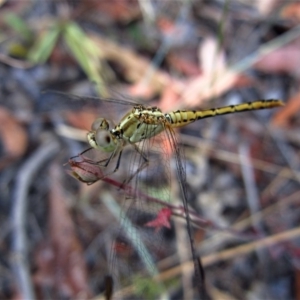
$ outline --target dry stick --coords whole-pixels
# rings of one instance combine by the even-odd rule
[[[98,54],[102,56],[101,58],[118,62],[124,69],[126,74],[127,78],[133,81],[139,81],[144,75],[151,62],[130,49],[124,47],[107,39],[93,33],[89,33],[88,35],[98,47],[102,52]],[[168,73],[160,70],[156,70],[154,75],[151,79],[151,83],[152,83],[154,87],[159,87],[167,85],[170,80],[170,77]]]
[[[175,222],[174,227],[176,235],[176,244],[178,260],[182,263],[190,259],[190,248],[185,246],[189,244],[188,235],[186,228],[181,225],[180,222]],[[193,273],[189,271],[185,272],[182,269],[181,279],[183,294],[183,299],[193,299],[194,292],[193,287],[192,281]],[[180,203],[181,201],[177,195],[180,194],[179,186],[176,183],[175,185],[171,184],[172,190],[172,200],[176,203]],[[173,174],[171,174],[171,180],[177,180],[177,178],[174,178]],[[182,207],[182,211],[184,214],[184,210]]]
[[[237,63],[231,66],[231,69],[237,72],[242,72],[246,70],[252,66],[256,63],[264,56],[269,54],[283,46],[291,42],[300,36],[300,25],[297,26],[276,38],[275,38],[269,42],[268,42],[263,45],[256,51],[249,55],[245,58],[241,60]]]
[[[298,156],[288,145],[286,141],[282,138],[282,134],[278,132],[269,130],[270,134],[282,155],[282,156],[286,162],[295,178],[297,178],[298,182],[300,182],[300,175],[298,171],[297,170],[299,167],[299,161]]]
[[[99,51],[99,55],[104,59],[110,59],[119,63],[127,73],[126,76],[133,81],[138,81],[142,78],[150,64],[150,61],[145,59],[138,55],[133,51],[125,48],[118,44],[112,42],[107,39],[91,33],[89,33],[89,37],[93,40],[100,50]],[[300,24],[292,29],[267,43],[262,46],[255,52],[233,65],[228,67],[229,72],[243,72],[255,64],[264,56],[291,42],[300,36]],[[170,83],[171,77],[167,73],[157,69],[151,78],[151,84],[156,89],[167,85]],[[172,79],[173,83],[178,86],[178,91],[182,90],[182,82]]]
[[[42,164],[57,153],[59,149],[59,144],[53,139],[48,139],[22,166],[16,178],[15,189],[12,201],[13,201],[13,205],[11,217],[13,235],[12,236],[12,253],[11,262],[14,274],[15,274],[17,287],[23,299],[35,299],[35,296],[28,263],[28,249],[26,231],[28,198],[27,197],[29,188],[32,181],[37,172],[42,166]]]
[[[33,65],[32,63],[15,59],[6,55],[2,53],[0,53],[0,62],[1,62],[9,66],[20,69],[27,69],[32,67]]]
[[[240,164],[238,154],[234,153],[224,150],[217,149],[216,144],[211,142],[204,139],[192,137],[187,135],[181,134],[180,137],[181,142],[193,146],[201,148],[205,148],[206,150],[210,150],[209,154],[217,159],[236,164]],[[251,160],[254,168],[266,172],[282,176],[283,178],[292,179],[298,181],[295,175],[289,168],[274,164],[263,161],[263,160],[252,158]],[[282,170],[286,170],[285,172],[281,172]],[[300,177],[300,172],[297,172],[298,174]]]
[[[284,198],[283,198],[278,202],[274,204],[269,206],[258,212],[245,219],[240,221],[234,225],[233,225],[236,230],[245,230],[252,223],[260,222],[261,218],[266,218],[268,215],[272,215],[277,212],[282,210],[285,206],[288,206],[294,203],[295,203],[299,202],[300,198],[300,191],[297,191],[290,195]]]
[[[285,240],[290,238],[297,237],[300,233],[300,229],[296,229],[275,235],[237,247],[232,249],[221,251],[221,252],[204,257],[204,261],[203,265],[206,266],[216,262],[220,260],[224,260],[236,257],[236,252],[241,254],[245,254],[256,249],[278,243]],[[241,221],[234,225],[235,230],[240,230],[244,229],[252,223],[260,222],[262,215],[266,215],[272,213],[276,209],[282,206],[287,205],[294,202],[298,200],[300,192],[297,192],[284,199],[281,203],[278,203],[267,208],[260,212],[258,212],[250,218]],[[187,268],[186,271],[192,271],[193,263],[189,261],[180,266],[178,266],[167,271],[162,273],[159,278],[161,280],[165,280],[169,279],[173,276],[176,276],[183,271],[182,268]],[[130,186],[123,186],[119,183],[109,178],[105,178],[104,181],[110,184],[126,190],[130,194],[133,192]],[[130,286],[126,288],[116,292],[115,296],[120,295],[124,296],[129,295],[134,291],[134,286]],[[163,201],[153,198],[138,191],[139,196],[148,200],[156,202],[162,205],[167,205]],[[170,209],[179,209],[177,207],[170,205]],[[219,240],[223,237],[218,234],[217,236]],[[230,233],[231,238],[233,233]],[[99,299],[97,296],[95,299]],[[190,212],[191,214],[194,212]]]
[[[274,196],[278,195],[280,190],[285,186],[287,180],[280,175],[284,172],[286,172],[286,169],[282,169],[284,170],[281,170],[263,190],[261,193],[261,199],[264,199],[270,197],[271,195]]]
[[[132,186],[123,184],[109,177],[101,178],[101,180],[109,184],[125,191],[128,196],[132,196],[151,202],[156,203],[161,206],[169,208],[172,211],[172,215],[185,219],[185,211],[184,207],[172,204],[146,194],[140,190],[135,190]],[[189,214],[191,218],[191,222],[200,228],[212,228],[210,229],[225,231],[245,239],[252,239],[257,236],[243,234],[241,236],[240,233],[235,231],[228,228],[221,227],[211,222],[200,217],[195,211],[189,210]]]
[[[257,213],[261,210],[259,198],[259,195],[256,184],[255,184],[253,168],[251,162],[251,160],[249,156],[249,146],[244,143],[242,143],[239,147],[238,151],[239,151],[241,169],[244,183],[246,191],[248,204],[250,209],[251,215]],[[259,231],[261,231],[261,227],[259,223],[255,222],[256,223],[252,224],[254,228],[255,228]]]
[[[242,177],[244,182],[246,193],[246,197],[250,212],[251,215],[256,213],[259,217],[259,221],[252,221],[251,216],[250,217],[252,225],[260,235],[265,236],[265,234],[262,225],[262,215],[260,214],[261,208],[260,198],[255,179],[254,171],[251,163],[251,159],[249,153],[249,146],[244,142],[239,145],[240,162],[241,164]],[[266,268],[266,264],[267,260],[266,258],[267,254],[263,249],[256,249],[256,253],[258,258],[259,263],[263,265],[263,272],[265,273],[268,268]]]
[[[69,161],[69,165],[71,168],[71,170],[67,171],[70,175],[86,183],[90,182],[94,183],[99,180],[100,180],[118,188],[120,190],[124,190],[128,197],[136,197],[142,200],[151,202],[156,203],[162,207],[167,207],[172,211],[172,215],[185,219],[185,208],[182,206],[178,206],[164,201],[146,194],[140,190],[136,190],[131,186],[117,181],[109,177],[104,177],[100,167],[96,164],[92,164],[92,161],[80,155],[76,157],[81,157],[82,161],[76,161],[73,156]],[[222,227],[217,225],[210,221],[202,218],[195,212],[192,210],[188,211],[192,223],[199,228],[212,229],[221,231],[225,231],[239,237],[241,239],[245,240],[253,239],[257,238],[257,235],[241,233],[226,227]]]
[[[257,222],[261,222],[262,217],[265,218],[269,215],[273,214],[277,211],[279,211],[286,206],[299,201],[300,197],[300,191],[298,191],[282,199],[278,202],[252,215],[247,218],[240,221],[232,225],[232,228],[237,231],[241,232],[247,228],[252,224]],[[215,235],[203,241],[201,245],[201,251],[209,251],[213,247],[218,247],[223,244],[234,236],[231,234],[226,234],[222,233],[215,234]]]
[[[296,238],[300,237],[300,227],[296,227],[298,228],[293,229],[277,234],[268,237],[252,242],[248,243],[226,250],[218,252],[202,257],[203,266],[207,267],[208,266],[221,261],[226,261],[233,258],[250,253],[255,250],[258,249],[275,245],[275,244]],[[180,273],[182,267],[190,269],[194,268],[193,267],[193,262],[189,261],[182,265],[183,266],[178,266],[160,274],[159,280],[166,280],[172,278]]]
[[[255,250],[258,249],[271,246],[300,236],[300,227],[264,238],[254,242],[249,243],[230,249],[218,252],[202,257],[202,264],[206,267],[213,264],[221,261],[225,261],[243,255],[250,253]],[[183,268],[187,270],[192,271],[194,265],[192,261],[190,261],[178,266],[177,266],[162,273],[157,277],[152,279],[160,281],[165,281],[175,277],[181,274]],[[134,290],[134,286],[130,286],[123,289],[114,294],[116,295],[129,296]],[[100,298],[97,297],[93,300],[100,299]]]

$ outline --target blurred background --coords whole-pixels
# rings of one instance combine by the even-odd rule
[[[250,1],[244,0],[114,0],[54,1],[0,0],[0,139],[1,143],[0,172],[0,299],[102,299],[110,290],[105,276],[113,272],[136,278],[132,271],[142,272],[146,268],[136,263],[146,250],[136,253],[128,243],[120,241],[112,248],[115,232],[120,232],[124,218],[119,217],[124,193],[120,187],[101,180],[90,186],[73,179],[68,173],[67,159],[87,149],[86,133],[97,116],[111,117],[117,123],[125,112],[131,109],[129,105],[84,98],[76,99],[50,91],[134,101],[149,106],[158,106],[165,112],[181,109],[204,109],[270,98],[282,99],[286,105],[280,108],[200,120],[178,131],[178,145],[184,152],[183,162],[186,167],[188,200],[193,216],[193,237],[205,271],[207,291],[211,299],[300,299],[299,199],[300,163],[299,151],[300,135],[299,130],[300,2],[273,0]],[[193,271],[183,218],[172,215],[170,228],[148,229],[136,225],[146,243],[141,242],[154,258],[155,273],[160,275],[159,284],[154,280],[131,280],[130,285],[118,283],[116,299],[196,299],[193,293]],[[180,208],[181,195],[175,167],[172,162],[166,169],[173,190],[153,191],[158,181],[155,172],[147,182],[147,191],[159,198],[166,191],[173,204]],[[130,158],[120,165],[119,182],[125,179]],[[138,218],[138,210],[147,221],[153,220],[145,207],[144,211],[135,209],[133,214]],[[113,267],[110,261],[112,249],[115,253]],[[172,155],[172,149],[162,149]]]

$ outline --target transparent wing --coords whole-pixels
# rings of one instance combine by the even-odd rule
[[[207,296],[205,286],[205,281],[204,270],[201,261],[200,257],[197,255],[193,237],[192,228],[188,204],[187,188],[186,175],[186,171],[184,159],[184,155],[183,151],[179,146],[176,135],[171,127],[167,127],[165,131],[169,141],[171,149],[173,149],[173,155],[175,159],[177,172],[177,176],[178,182],[181,192],[182,205],[183,205],[186,223],[188,236],[190,245],[191,255],[192,260],[193,260],[197,293],[200,299],[207,299]]]
[[[175,135],[171,128],[167,128],[164,132],[153,138],[144,140],[137,145],[129,145],[122,152],[119,168],[114,174],[110,172],[116,168],[118,157],[116,155],[105,169],[102,164],[100,179],[109,182],[105,175],[110,174],[118,183],[119,190],[112,196],[106,193],[102,193],[101,198],[114,217],[118,220],[119,226],[112,226],[110,242],[111,248],[109,274],[113,280],[115,288],[115,296],[119,299],[134,295],[140,299],[156,298],[164,292],[164,284],[157,279],[159,273],[158,262],[176,253],[176,248],[173,228],[170,220],[174,208],[171,197],[172,186],[171,175],[171,154],[174,153],[179,182],[175,181],[181,188],[184,211],[188,212],[186,190],[185,169]],[[201,278],[201,266],[194,250],[192,251],[197,277]],[[190,244],[185,246],[189,249],[193,246],[191,228],[187,227]],[[85,162],[97,165],[96,156]],[[190,227],[189,216],[186,212],[187,223]],[[85,176],[85,180],[92,180],[90,176]],[[151,135],[146,132],[146,136]],[[104,158],[102,162],[108,160]],[[85,167],[86,172],[89,169]]]
[[[86,102],[87,100],[90,104],[95,103],[97,104],[99,101],[103,101],[113,103],[129,106],[139,105],[141,103],[131,101],[129,100],[105,97],[97,97],[81,95],[76,95],[68,93],[66,93],[58,91],[51,90],[47,90],[42,93],[47,94],[49,94],[66,97],[67,98],[71,101],[81,103],[82,101]]]
[[[152,280],[159,272],[157,262],[175,253],[176,251],[173,237],[174,233],[169,220],[170,215],[168,210],[164,211],[171,202],[170,195],[171,186],[170,175],[170,153],[167,151],[169,143],[165,134],[162,134],[157,137],[145,140],[138,145],[139,149],[138,151],[133,147],[121,158],[120,169],[127,169],[125,177],[132,179],[125,183],[128,188],[124,188],[125,192],[122,203],[119,220],[121,226],[115,237],[112,249],[112,273],[118,291],[120,287],[133,286],[134,294],[140,299],[145,298],[156,298],[163,293],[164,287],[162,282]],[[144,161],[146,157],[148,161]]]
[[[96,115],[103,116],[109,119],[117,119],[114,121],[118,121],[121,116],[125,114],[136,103],[121,99],[106,98],[75,95],[67,93],[55,91],[44,91],[40,96],[39,102],[37,106],[38,111],[42,113],[56,111],[62,112],[67,110],[78,111],[92,111]],[[92,118],[91,123],[95,120]]]

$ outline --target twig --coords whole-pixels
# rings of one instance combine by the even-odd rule
[[[268,42],[263,45],[256,51],[249,55],[245,58],[241,60],[237,63],[231,66],[231,69],[237,72],[243,72],[248,69],[256,63],[263,57],[273,52],[274,51],[298,38],[300,35],[300,25],[298,25],[293,28],[285,33],[276,38],[275,38],[269,42]]]
[[[217,144],[208,141],[204,139],[192,137],[187,135],[181,134],[180,139],[183,143],[194,146],[201,149],[210,150],[209,154],[213,157],[217,158],[217,159],[236,164],[239,164],[238,154],[234,153],[224,150],[218,149]],[[280,175],[284,178],[298,180],[298,176],[300,176],[300,173],[296,171],[292,172],[289,168],[274,164],[266,162],[262,160],[253,158],[252,161],[253,168],[272,174]]]
[[[245,244],[229,249],[218,252],[202,257],[202,261],[204,266],[206,267],[219,262],[239,257],[239,256],[248,254],[259,248],[263,248],[272,246],[277,244],[283,242],[294,239],[299,238],[300,234],[300,227],[298,227],[293,229],[286,231],[252,242]],[[181,273],[181,269],[182,267],[190,269],[194,268],[193,267],[193,262],[189,261],[183,265],[175,267],[161,274],[159,280],[167,280]]]
[[[240,155],[241,169],[247,197],[246,196],[247,201],[250,211],[251,217],[250,215],[251,223],[252,227],[255,228],[258,233],[263,236],[265,235],[262,226],[262,214],[260,213],[261,209],[259,193],[257,187],[254,177],[254,173],[253,169],[249,155],[249,146],[245,143],[241,143],[238,150]],[[263,268],[264,272],[267,272],[268,268],[266,268],[266,261],[267,263],[266,255],[266,251],[263,249],[256,249],[256,253],[258,257],[260,264],[264,266]],[[251,219],[252,213],[258,215],[259,222],[255,221]]]
[[[1,62],[12,67],[17,68],[23,69],[27,69],[34,66],[33,65],[33,64],[29,62],[25,61],[18,60],[8,56],[2,53],[0,53],[0,62]]]
[[[16,284],[23,299],[35,299],[32,281],[31,281],[27,254],[28,256],[28,249],[26,231],[26,227],[28,198],[27,197],[29,188],[33,178],[44,162],[57,153],[59,149],[59,145],[56,141],[51,139],[44,143],[24,164],[21,168],[17,176],[15,186],[15,190],[12,201],[13,201],[13,205],[11,217],[13,235],[12,236],[12,252],[13,254],[11,263],[16,279]]]
[[[258,191],[254,179],[253,169],[249,155],[249,147],[244,143],[242,143],[239,147],[238,152],[239,150],[240,161],[242,173],[246,191],[248,203],[251,215],[257,213],[261,210]],[[260,232],[261,231],[261,227],[259,223],[253,221],[252,226],[255,228]]]
[[[202,257],[203,266],[207,267],[208,266],[221,261],[226,261],[233,258],[236,258],[242,255],[245,255],[259,248],[269,247],[276,244],[292,239],[299,238],[300,234],[300,227],[299,227],[274,235],[249,243],[229,249],[211,254],[206,256]],[[192,270],[194,266],[192,261],[189,261],[181,265],[177,266],[162,273],[157,277],[155,277],[152,279],[162,282],[179,275],[182,273],[182,268],[186,268],[188,270]],[[134,286],[128,286],[120,291],[116,292],[114,296],[122,294],[123,296],[132,294],[134,290]],[[92,300],[101,299],[98,297],[96,297]]]
[[[296,153],[293,151],[291,147],[289,147],[285,140],[282,137],[282,133],[277,132],[273,130],[274,131],[270,131],[271,136],[275,142],[284,159],[289,167],[291,172],[297,180],[299,183],[300,181],[300,175],[298,171],[299,167],[299,160]]]

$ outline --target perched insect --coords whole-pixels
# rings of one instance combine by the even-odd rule
[[[174,128],[182,127],[198,120],[219,115],[278,107],[284,105],[281,100],[271,99],[204,110],[181,110],[165,113],[156,107],[146,107],[142,105],[134,105],[131,111],[124,115],[117,125],[111,126],[112,122],[102,117],[95,120],[87,136],[88,141],[91,147],[109,155],[104,159],[97,161],[85,159],[79,165],[74,162],[73,157],[70,161],[70,165],[78,169],[72,168],[74,177],[88,184],[92,184],[98,180],[104,179],[117,172],[122,164],[124,146],[131,146],[134,154],[129,161],[125,160],[130,169],[124,184],[132,186],[126,197],[126,210],[124,218],[128,215],[138,213],[139,208],[151,207],[150,211],[159,217],[154,221],[144,222],[144,226],[168,227],[170,215],[168,211],[163,211],[162,206],[154,202],[150,204],[140,204],[147,202],[147,197],[142,197],[140,191],[145,191],[153,195],[151,188],[145,188],[144,180],[148,177],[154,177],[154,183],[162,186],[162,191],[154,195],[158,198],[163,197],[165,201],[169,201],[170,195],[170,154],[164,149],[171,148],[176,161],[177,175],[181,192],[183,208],[190,243],[191,253],[194,264],[196,283],[200,296],[205,297],[203,271],[201,262],[196,255],[187,200],[186,179],[185,165],[182,159],[182,152],[177,141]],[[129,240],[136,240],[132,243],[134,248],[138,248],[141,238],[132,228]],[[159,245],[163,237],[156,228],[156,240]],[[142,252],[137,249],[138,256],[142,256],[147,250],[143,248]],[[116,249],[114,249],[114,262],[116,265]],[[146,265],[149,258],[145,260],[141,263]],[[132,275],[125,273],[125,277]],[[89,164],[94,166],[91,170]],[[152,255],[147,252],[147,257]],[[165,221],[160,221],[163,217]]]

